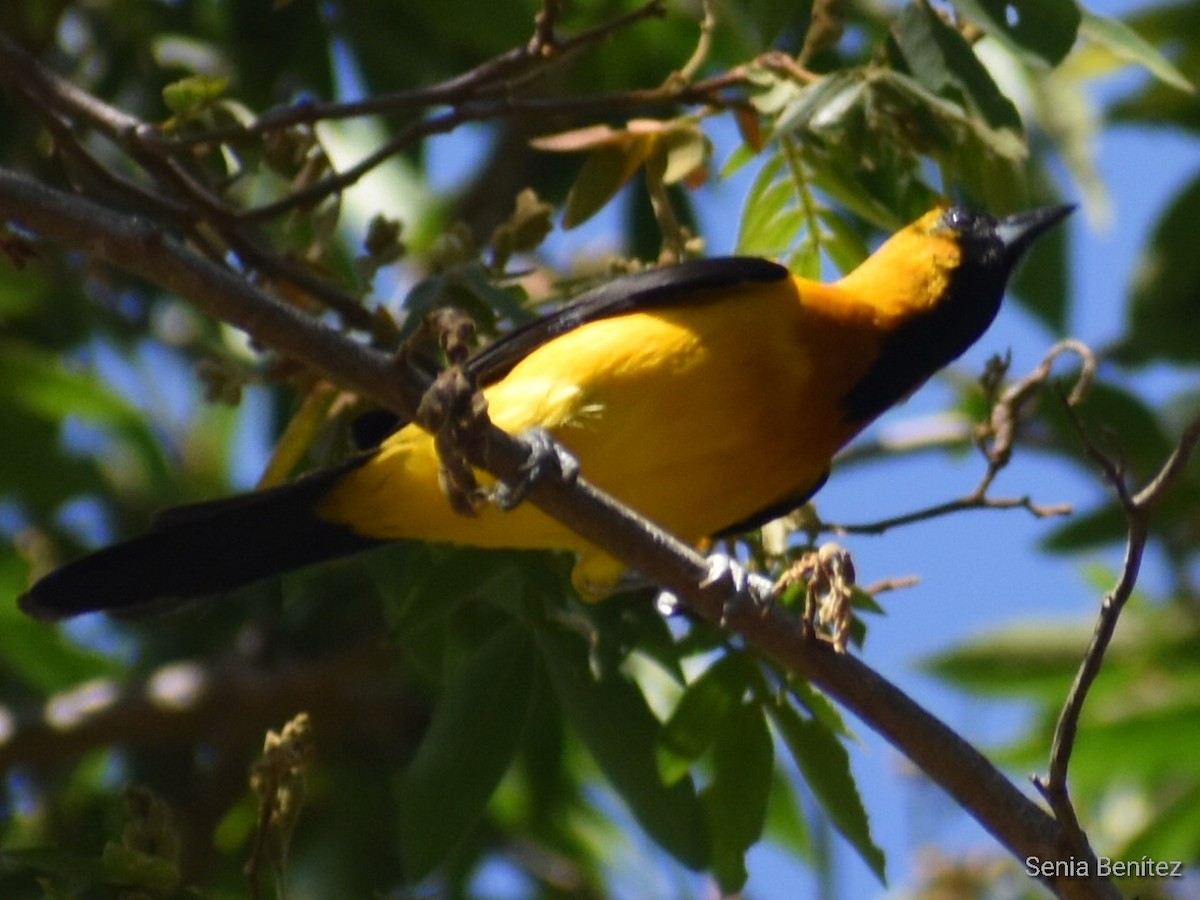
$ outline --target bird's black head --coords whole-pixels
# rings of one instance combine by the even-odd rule
[[[1039,208],[1001,218],[955,206],[926,216],[905,230],[904,249],[919,250],[925,241],[952,248],[955,258],[941,287],[929,303],[899,323],[882,338],[878,359],[864,378],[843,398],[843,408],[850,421],[869,421],[913,391],[937,371],[959,356],[985,332],[998,312],[1009,279],[1019,260],[1036,239],[1074,210],[1073,205]],[[932,259],[940,251],[927,254]]]
[[[1060,205],[1033,209],[1001,218],[960,207],[952,207],[945,210],[941,218],[942,226],[955,235],[962,251],[961,268],[977,268],[985,270],[989,275],[1001,277],[1001,290],[1014,268],[1028,248],[1043,234],[1073,211],[1075,205]]]

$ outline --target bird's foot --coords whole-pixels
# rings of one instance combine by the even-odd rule
[[[758,573],[750,572],[730,556],[723,554],[711,554],[707,560],[707,574],[700,583],[701,589],[716,588],[725,590],[728,595],[723,605],[719,625],[724,628],[734,615],[747,605],[761,613],[765,613],[774,602],[776,594],[775,584],[771,579]],[[655,604],[660,614],[667,616],[678,614],[684,605],[672,591],[662,589],[656,597]]]
[[[522,465],[522,477],[514,483],[502,482],[496,485],[492,492],[492,502],[502,510],[510,511],[524,501],[530,492],[539,482],[552,475],[567,483],[572,483],[579,475],[580,465],[577,459],[544,428],[535,427],[526,430],[514,437],[527,449],[527,459]]]

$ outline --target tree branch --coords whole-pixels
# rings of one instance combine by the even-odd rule
[[[818,530],[841,534],[880,535],[891,529],[966,510],[1022,508],[1039,518],[1069,514],[1073,510],[1069,504],[1037,504],[1028,496],[1001,498],[989,497],[988,492],[998,475],[1010,462],[1021,424],[1034,397],[1047,384],[1057,358],[1069,352],[1079,355],[1081,362],[1080,373],[1066,401],[1069,408],[1074,407],[1085,397],[1094,377],[1097,362],[1093,351],[1079,340],[1065,339],[1052,346],[1034,370],[995,396],[1000,383],[1008,369],[1008,360],[995,360],[982,380],[984,388],[993,396],[992,410],[987,422],[977,428],[973,442],[988,463],[976,487],[962,497],[893,517],[866,523],[846,524],[818,522]]]
[[[528,500],[590,541],[683,599],[697,615],[741,634],[750,646],[794,675],[812,682],[851,710],[923,770],[1018,858],[1056,859],[1065,842],[1062,828],[957,734],[861,662],[806,636],[801,622],[779,604],[764,611],[738,604],[730,585],[704,583],[708,562],[689,546],[599,491],[582,477],[572,482],[548,476],[531,487]],[[229,270],[197,254],[148,223],[0,169],[0,214],[33,232],[130,272],[185,298],[207,314],[243,328],[262,345],[294,357],[381,404],[411,416],[423,390],[391,357],[356,343],[301,312],[250,286]],[[524,446],[491,424],[487,426],[471,462],[510,482],[519,481],[526,458]],[[1117,896],[1107,881],[1046,877],[1046,884],[1062,897]]]
[[[1121,614],[1136,585],[1144,552],[1150,536],[1150,510],[1180,476],[1200,443],[1200,416],[1189,424],[1166,461],[1141,490],[1132,493],[1120,461],[1096,444],[1068,403],[1068,413],[1089,457],[1097,466],[1117,497],[1126,518],[1128,532],[1122,569],[1116,583],[1103,598],[1091,640],[1079,667],[1057,723],[1052,744],[1048,777],[1034,776],[1033,783],[1046,799],[1064,828],[1077,855],[1094,856],[1086,835],[1079,824],[1067,783],[1069,765],[1077,735],[1080,717],[1089,691],[1100,670]]]

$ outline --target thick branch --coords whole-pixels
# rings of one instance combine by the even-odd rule
[[[728,584],[701,585],[708,572],[706,560],[690,547],[608,497],[582,478],[571,484],[548,477],[534,484],[528,500],[595,544],[685,600],[697,615],[741,633],[750,645],[798,677],[809,680],[848,707],[919,766],[1018,858],[1057,859],[1064,838],[1055,822],[949,728],[863,664],[804,636],[800,621],[778,606],[764,612],[737,606]],[[0,214],[32,231],[114,265],[184,297],[206,313],[244,329],[261,344],[297,358],[384,405],[411,415],[423,385],[410,384],[390,357],[357,344],[289,306],[252,288],[231,272],[157,232],[151,225],[0,169]],[[521,444],[493,426],[485,430],[477,464],[504,480],[518,481],[526,456]],[[1059,878],[1047,882],[1059,896],[1114,896],[1106,882]]]

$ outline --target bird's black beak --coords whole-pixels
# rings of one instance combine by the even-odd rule
[[[1076,209],[1074,204],[1054,206],[1042,207],[1014,214],[999,220],[994,228],[1004,247],[1004,255],[1010,266],[1017,261],[1035,240]]]

